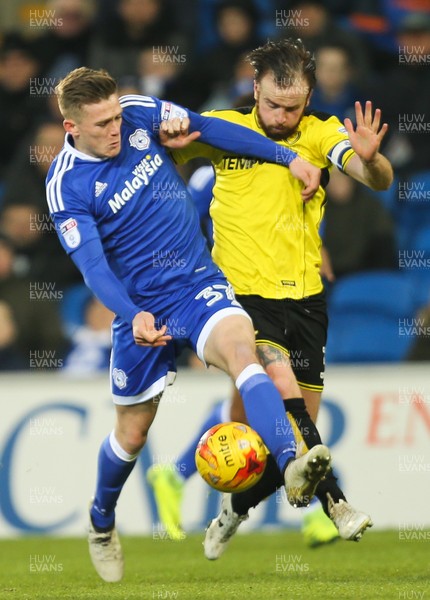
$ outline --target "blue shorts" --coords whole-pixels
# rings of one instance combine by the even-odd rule
[[[183,287],[172,293],[159,295],[153,298],[141,300],[143,309],[154,314],[157,329],[166,323],[169,333],[181,344],[186,343],[195,351],[200,359],[204,361],[204,347],[213,327],[224,317],[235,314],[241,314],[250,318],[235,298],[232,287],[222,275],[215,275],[199,281],[195,286]],[[166,386],[173,384],[176,374],[175,345],[172,340],[165,346],[154,348],[135,345],[131,325],[116,316],[112,325],[113,341],[111,364],[111,382],[114,404],[131,405],[146,401],[163,392]]]

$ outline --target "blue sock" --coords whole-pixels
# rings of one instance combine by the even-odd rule
[[[245,368],[236,380],[236,385],[242,397],[247,418],[249,423],[261,436],[265,444],[276,459],[279,469],[283,473],[289,461],[295,457],[296,443],[294,434],[285,415],[285,409],[281,396],[272,381],[259,364],[252,364]]]
[[[210,428],[215,425],[224,421],[225,417],[223,414],[223,403],[217,403],[212,409],[207,418],[202,425],[196,437],[191,442],[187,448],[179,457],[175,465],[176,470],[185,480],[192,476],[197,470],[195,462],[195,455],[196,447],[202,435]]]
[[[96,490],[93,504],[90,511],[93,524],[97,530],[103,531],[109,530],[113,527],[115,520],[115,515],[114,511],[118,498],[129,475],[135,466],[137,455],[132,457],[119,447],[120,446],[112,434],[103,441],[100,449],[98,459],[98,470]],[[130,460],[125,460],[117,455],[112,448],[112,443],[119,452]]]

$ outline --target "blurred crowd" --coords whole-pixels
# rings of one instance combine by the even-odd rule
[[[62,147],[64,134],[54,92],[57,81],[76,66],[104,67],[118,79],[121,93],[138,93],[166,98],[196,111],[229,107],[253,91],[253,72],[245,58],[249,51],[269,39],[300,37],[316,56],[317,82],[310,108],[337,115],[341,119],[354,116],[354,102],[370,99],[382,110],[383,118],[390,126],[382,150],[392,163],[397,177],[390,191],[375,195],[340,174],[333,174],[329,187],[323,238],[333,276],[331,285],[351,274],[377,269],[399,272],[399,256],[429,258],[427,266],[412,274],[420,288],[421,312],[430,328],[430,136],[430,0],[179,0],[52,0],[26,4],[19,14],[16,27],[0,33],[0,278],[0,370],[27,369],[44,361],[72,373],[86,374],[107,368],[110,342],[109,325],[112,316],[83,287],[79,273],[61,248],[48,214],[43,183],[52,160]],[[428,335],[420,340],[421,353],[409,352],[415,358],[430,358]],[[188,181],[191,169],[182,173]]]

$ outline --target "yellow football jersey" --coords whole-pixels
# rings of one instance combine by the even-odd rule
[[[213,258],[232,284],[237,294],[256,294],[266,298],[283,298],[300,299],[320,292],[323,286],[319,272],[321,261],[319,228],[324,214],[325,193],[323,187],[328,182],[328,170],[334,163],[342,170],[353,154],[346,131],[337,117],[311,112],[303,116],[295,133],[280,143],[296,152],[303,158],[322,169],[322,184],[313,199],[305,205],[300,194],[302,184],[292,176],[288,168],[255,159],[249,156],[239,156],[196,142],[182,149],[171,152],[175,161],[179,164],[197,156],[207,157],[214,165],[216,176],[210,212],[214,228]],[[213,111],[204,114],[211,117],[219,118],[245,126],[263,135],[254,109],[240,109]]]

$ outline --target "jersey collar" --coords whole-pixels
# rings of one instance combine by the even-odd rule
[[[106,159],[91,156],[80,151],[75,148],[73,144],[73,139],[70,133],[65,133],[65,139],[64,146],[66,150],[76,157],[82,160],[87,161],[97,162],[101,162]]]
[[[265,135],[265,133],[260,124],[257,112],[257,108],[255,104],[252,110],[252,113],[255,123],[262,134]]]

